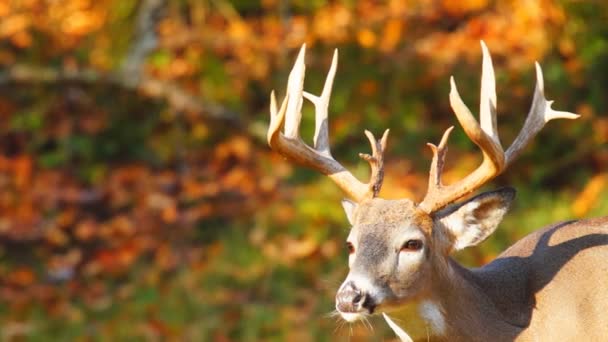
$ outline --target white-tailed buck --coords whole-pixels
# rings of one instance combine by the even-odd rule
[[[372,154],[359,154],[371,167],[371,180],[363,184],[332,157],[329,146],[327,111],[337,64],[336,51],[320,97],[303,91],[305,46],[301,49],[288,80],[287,93],[279,108],[273,92],[270,105],[271,119],[267,138],[271,147],[295,163],[314,169],[330,177],[349,197],[342,203],[352,227],[347,239],[350,272],[336,294],[336,309],[346,321],[354,321],[370,314],[389,311],[413,300],[419,301],[420,315],[430,324],[434,334],[454,341],[608,341],[608,218],[563,222],[538,230],[514,244],[492,262],[480,268],[468,269],[455,262],[449,255],[454,251],[479,244],[494,232],[514,198],[515,191],[509,187],[484,193],[459,203],[453,204],[473,192],[505,170],[548,121],[561,118],[574,120],[578,115],[551,109],[551,102],[544,98],[542,70],[536,63],[537,82],[531,108],[520,133],[506,151],[502,147],[497,133],[495,79],[489,52],[482,41],[483,59],[480,102],[480,119],[478,123],[460,97],[451,78],[450,104],[464,131],[483,153],[481,165],[462,180],[445,186],[441,179],[448,138],[453,127],[447,129],[438,145],[428,144],[433,153],[427,195],[418,204],[408,199],[386,200],[377,197],[383,180],[383,159],[388,133],[388,129],[378,142],[370,132],[365,133],[371,144]],[[298,135],[303,98],[312,102],[317,113],[313,147],[307,146]],[[406,333],[385,316],[390,326],[404,340],[409,340]]]

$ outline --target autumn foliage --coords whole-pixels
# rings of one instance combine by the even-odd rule
[[[485,262],[523,234],[559,219],[607,214],[608,68],[604,62],[608,56],[608,7],[605,3],[549,0],[485,1],[291,1],[35,0],[0,1],[0,340],[182,340],[205,341],[278,340],[301,341],[393,338],[380,321],[372,332],[363,325],[343,326],[325,315],[333,309],[332,296],[346,270],[344,243],[346,222],[339,206],[340,193],[326,178],[294,167],[265,146],[269,91],[275,88],[282,97],[294,54],[302,43],[308,43],[307,88],[320,89],[334,48],[339,48],[340,60],[330,108],[331,145],[335,156],[361,176],[368,171],[355,157],[368,148],[361,131],[391,129],[383,196],[419,199],[426,187],[426,174],[431,155],[424,143],[437,141],[444,129],[455,123],[447,100],[448,76],[454,75],[464,98],[473,109],[477,99],[480,65],[479,40],[483,39],[491,50],[497,72],[498,116],[507,141],[521,128],[533,89],[533,61],[543,64],[547,97],[559,103],[559,108],[583,115],[577,122],[552,123],[509,172],[493,183],[515,185],[519,194],[518,203],[494,240],[460,257],[472,265]],[[477,165],[479,154],[460,131],[455,133],[444,180],[458,179]],[[304,107],[304,136],[312,136],[313,115],[310,107]],[[406,312],[403,323],[415,334],[426,334]]]

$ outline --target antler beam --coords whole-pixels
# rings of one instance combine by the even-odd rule
[[[501,145],[497,129],[495,79],[491,58],[485,43],[481,41],[483,58],[480,103],[480,125],[475,119],[460,97],[453,76],[451,79],[450,104],[457,118],[467,135],[483,151],[483,161],[477,169],[463,179],[451,185],[442,185],[441,176],[445,156],[447,152],[447,142],[452,126],[445,132],[439,146],[429,144],[433,152],[433,158],[430,169],[428,192],[418,207],[426,212],[431,213],[465,196],[478,188],[505,170],[515,159],[547,122],[553,119],[575,119],[580,116],[571,112],[556,111],[551,108],[552,101],[545,100],[542,71],[538,63],[535,64],[537,81],[532,105],[522,129],[517,137],[505,153]]]

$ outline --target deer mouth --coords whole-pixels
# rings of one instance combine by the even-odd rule
[[[337,304],[336,307],[338,312],[343,319],[349,322],[354,322],[374,313],[375,308],[369,308],[371,309],[364,308],[360,310],[354,310],[350,311],[347,309]]]

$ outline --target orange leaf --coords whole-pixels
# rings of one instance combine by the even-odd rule
[[[595,205],[600,194],[602,194],[608,180],[608,173],[602,173],[592,177],[592,178],[587,184],[581,193],[579,193],[572,205],[572,210],[576,216],[581,217],[586,215]]]
[[[357,39],[359,43],[362,47],[369,48],[373,47],[376,44],[377,38],[375,33],[369,29],[361,29],[357,34]]]
[[[11,284],[24,287],[32,284],[36,280],[36,276],[33,271],[29,268],[25,267],[21,267],[16,269],[9,273],[7,277],[7,281]]]

